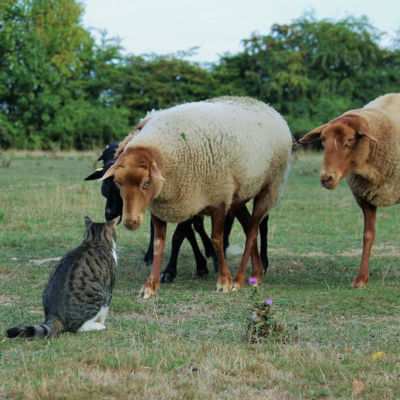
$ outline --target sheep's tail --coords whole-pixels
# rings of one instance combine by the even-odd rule
[[[24,326],[18,326],[10,328],[7,330],[6,334],[8,338],[14,338],[18,337],[25,338],[35,338],[52,337],[56,336],[63,331],[63,325],[61,321],[57,320],[48,320],[43,323],[38,325]]]

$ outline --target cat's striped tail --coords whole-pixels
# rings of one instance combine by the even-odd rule
[[[9,328],[6,332],[7,337],[10,338],[22,337],[23,338],[46,337],[53,337],[57,335],[62,332],[63,328],[61,321],[57,320],[53,320],[51,321],[46,321],[45,323],[38,325],[24,326],[20,326]]]

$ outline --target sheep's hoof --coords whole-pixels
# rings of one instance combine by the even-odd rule
[[[352,287],[355,288],[363,288],[367,286],[368,281],[368,277],[361,276],[357,276],[353,281],[352,283]]]
[[[231,278],[224,278],[222,279],[218,279],[217,284],[217,289],[216,287],[217,292],[227,293],[231,291],[232,289],[232,282]]]
[[[161,275],[161,283],[171,283],[175,280],[176,276],[176,273],[173,273],[166,270]]]
[[[245,285],[245,278],[241,276],[236,276],[236,277],[233,284],[233,290],[236,291],[244,287]]]
[[[204,270],[197,270],[195,274],[196,277],[198,278],[202,278],[206,277],[209,273],[208,269]]]
[[[215,273],[218,273],[219,269],[219,265],[218,260],[216,256],[213,256],[212,259],[214,270]]]
[[[142,288],[139,293],[139,297],[145,300],[146,300],[156,295],[157,294],[157,290],[158,288],[154,285],[146,283]]]
[[[146,252],[145,256],[144,257],[144,264],[148,266],[150,266],[153,262],[153,253],[152,251],[150,252]]]
[[[207,263],[204,259],[204,263],[198,264],[196,269],[195,276],[199,278],[202,278],[208,275],[209,271],[207,267]]]
[[[140,289],[139,297],[145,300],[149,299],[151,297],[155,296],[155,291],[151,288],[143,286],[141,290]]]

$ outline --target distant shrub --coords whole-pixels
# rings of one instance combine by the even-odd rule
[[[7,149],[11,147],[16,147],[16,143],[17,137],[23,136],[23,130],[17,126],[9,122],[5,114],[0,113],[0,149]]]
[[[89,149],[102,146],[116,139],[120,139],[130,131],[129,114],[125,108],[108,107],[98,104],[94,105],[87,102],[78,100],[70,103],[59,110],[54,118],[41,134],[42,140],[42,147],[46,149],[69,149],[74,148],[80,150]]]

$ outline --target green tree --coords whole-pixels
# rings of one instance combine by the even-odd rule
[[[350,108],[359,107],[382,93],[400,91],[400,46],[396,37],[391,48],[381,47],[379,34],[366,18],[347,18],[339,21],[317,20],[311,15],[303,17],[290,24],[274,24],[267,35],[255,35],[243,40],[243,50],[235,54],[225,54],[216,64],[206,67],[187,61],[185,53],[162,56],[124,55],[119,41],[108,37],[103,31],[100,41],[96,42],[89,31],[82,26],[81,20],[83,9],[79,0],[1,0],[0,5],[0,147],[41,148],[90,148],[124,136],[134,124],[150,110],[161,109],[185,102],[196,101],[220,95],[245,95],[255,97],[271,104],[286,117],[294,133],[300,134]]]
[[[12,133],[13,141],[2,139],[1,143],[23,148],[37,148],[64,147],[75,142],[74,138],[60,138],[60,129],[54,135],[51,130],[60,119],[59,112],[63,117],[68,110],[72,114],[79,111],[74,109],[73,105],[82,107],[82,100],[88,103],[83,108],[92,114],[97,110],[100,120],[105,111],[101,109],[101,103],[98,97],[92,96],[87,90],[90,86],[89,82],[93,80],[93,67],[96,63],[96,49],[93,38],[81,25],[82,6],[76,0],[22,0],[18,1],[9,1],[1,7],[0,22],[0,88],[1,98],[0,111],[10,124],[16,127],[17,131]],[[128,129],[127,113],[117,111],[117,116],[122,119],[117,125],[124,125]],[[101,128],[92,125],[92,133],[95,138]],[[75,135],[79,137],[80,133],[65,129],[65,135]],[[90,146],[93,141],[88,141],[87,145],[83,144],[79,146]],[[4,137],[10,137],[10,133],[3,133]],[[116,108],[106,110],[109,115],[108,113]]]
[[[125,61],[120,81],[116,84],[115,91],[119,96],[121,104],[130,110],[130,120],[132,124],[136,122],[138,118],[146,114],[147,111],[154,109],[161,109],[185,102],[200,100],[205,99],[213,95],[215,88],[215,82],[210,72],[196,64],[187,61],[183,59],[169,56],[157,56],[149,57],[129,56]]]
[[[318,21],[309,16],[299,19],[288,25],[274,25],[268,35],[255,35],[243,41],[244,50],[237,54],[224,56],[214,70],[215,76],[219,83],[219,91],[254,96],[272,104],[285,115],[294,131],[299,134],[351,107],[358,107],[382,93],[400,90],[399,79],[400,67],[398,51],[381,48],[379,44],[379,36],[366,18],[349,18],[336,22],[325,20]]]

